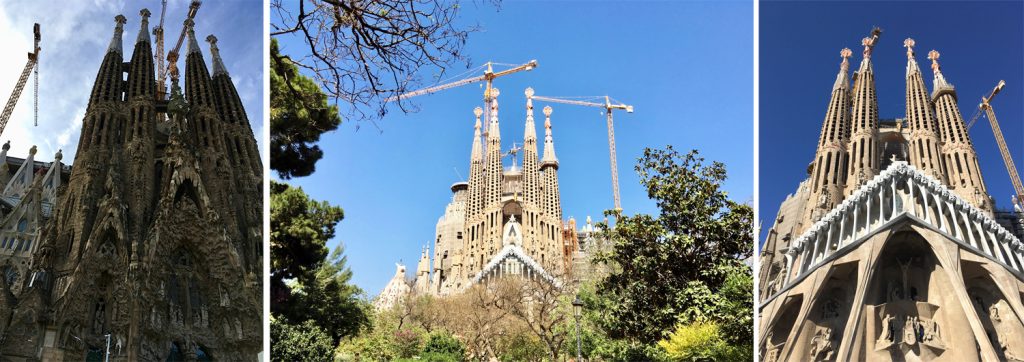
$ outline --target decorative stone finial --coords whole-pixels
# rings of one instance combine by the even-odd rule
[[[59,161],[62,160],[62,151],[60,148],[57,153],[56,153],[54,157],[55,161]]]
[[[115,17],[116,27],[116,29],[123,29],[123,25],[126,24],[127,20],[125,16],[124,16],[120,14]]]
[[[905,38],[903,45],[907,50],[907,55],[908,59],[910,59],[914,57],[914,53],[913,48],[915,45],[915,41],[911,38],[907,38],[906,40]]]
[[[474,114],[477,119],[479,120],[479,119],[483,113],[483,111],[481,107],[476,107],[474,110]]]
[[[37,152],[37,146],[33,145],[30,149],[30,152],[29,150],[30,155],[35,155]]]
[[[207,42],[210,43],[210,50],[213,60],[212,75],[215,76],[221,74],[228,74],[219,53],[219,48],[217,44],[218,39],[214,35],[210,34],[206,39]]]
[[[935,50],[931,50],[928,54],[928,59],[932,60],[932,64],[931,66],[932,70],[938,72],[940,67],[939,68],[938,60],[940,56],[939,52]]]
[[[147,8],[143,8],[140,12],[141,17],[142,15],[143,21],[148,21],[148,19],[151,15],[151,13]]]
[[[497,88],[492,88],[490,94],[491,98],[497,98],[500,94],[500,90]]]
[[[865,58],[870,58],[873,48],[876,45],[881,33],[882,33],[881,29],[877,27],[872,29],[871,37],[866,37],[862,39],[862,44],[864,48],[863,54]]]
[[[843,62],[846,63],[848,59],[848,58],[852,56],[852,51],[848,48],[843,48],[840,53],[841,57],[843,58]]]
[[[528,87],[525,91],[525,94],[527,98],[532,98],[534,94],[534,90],[532,87]]]
[[[8,141],[2,146],[2,150],[6,151],[10,149],[10,141]]]
[[[546,117],[550,117],[551,114],[553,109],[552,108],[551,106],[545,106],[543,110],[543,114],[544,113]]]

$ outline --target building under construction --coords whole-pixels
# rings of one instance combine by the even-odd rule
[[[122,30],[128,19],[118,14],[112,39],[100,65],[84,117],[74,165],[65,184],[59,161],[49,168],[50,176],[30,176],[37,170],[26,166],[23,197],[46,201],[52,192],[61,197],[47,205],[46,218],[32,242],[13,241],[21,253],[28,249],[27,266],[0,280],[0,359],[15,361],[109,360],[114,361],[255,360],[262,346],[262,167],[254,137],[240,99],[217,48],[217,38],[209,36],[212,71],[208,70],[190,19],[199,5],[195,3],[183,30],[186,39],[183,93],[174,70],[155,66],[154,56],[147,10],[142,10],[133,49],[127,60],[122,47]],[[170,97],[161,96],[158,74],[171,73]]]
[[[1024,360],[1024,244],[1024,214],[997,210],[979,170],[975,149],[957,103],[957,91],[940,68],[938,51],[929,52],[933,79],[930,93],[914,52],[915,41],[906,38],[906,117],[880,121],[871,57],[882,33],[877,29],[863,41],[863,57],[850,82],[848,48],[841,51],[842,60],[826,110],[820,138],[806,179],[783,203],[760,253],[759,352],[762,361],[931,360],[965,361]]]

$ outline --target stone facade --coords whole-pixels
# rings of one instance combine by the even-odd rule
[[[114,34],[97,75],[85,116],[72,173],[53,213],[42,230],[25,278],[18,281],[22,290],[17,298],[5,292],[0,308],[0,359],[15,361],[101,360],[109,337],[111,361],[164,360],[253,360],[262,347],[262,168],[256,143],[239,97],[219,55],[214,36],[209,38],[214,73],[209,73],[190,21],[186,24],[188,35],[184,95],[174,78],[170,100],[157,99],[155,73],[147,10],[143,10],[138,34],[130,61],[125,62],[122,53],[123,16],[118,15]]]
[[[841,68],[826,115],[818,150],[805,181],[783,203],[761,250],[758,352],[762,361],[910,360],[976,361],[981,360],[1024,360],[1024,250],[1023,213],[996,210],[984,186],[974,151],[955,100],[955,91],[939,70],[937,52],[932,51],[933,92],[929,94],[914,56],[914,41],[907,38],[906,117],[893,120],[879,120],[870,57],[881,33],[877,31],[864,40],[864,57],[854,77],[853,94],[846,94],[849,50],[844,50]]]

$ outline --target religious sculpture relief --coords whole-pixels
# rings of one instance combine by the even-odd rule
[[[810,359],[814,361],[823,361],[830,360],[834,352],[833,349],[833,341],[834,337],[832,328],[828,327],[818,327],[813,338],[812,339],[811,344]]]

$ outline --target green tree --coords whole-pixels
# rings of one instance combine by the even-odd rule
[[[669,359],[673,361],[749,361],[753,359],[752,350],[749,346],[734,346],[729,343],[724,332],[717,323],[711,322],[698,321],[688,324],[679,324],[676,330],[669,335],[667,339],[661,341],[657,344],[664,349]]]
[[[271,281],[272,312],[276,312],[278,307],[288,305],[291,297],[291,288],[283,281],[293,280],[304,285],[313,281],[328,252],[325,242],[334,236],[336,224],[344,217],[342,208],[311,199],[299,188],[291,187],[287,184],[271,181],[271,223],[270,228],[271,258],[270,283]]]
[[[276,39],[271,38],[270,92],[270,153],[271,167],[283,179],[311,175],[315,170],[315,164],[323,155],[323,151],[315,144],[323,133],[336,130],[341,121],[337,106],[328,105],[328,98],[312,79],[301,74],[290,58],[280,55]]]
[[[447,332],[435,332],[430,335],[423,349],[423,356],[425,360],[429,354],[430,358],[441,360],[448,358],[457,361],[463,360],[465,353],[465,346],[457,339]]]
[[[330,356],[333,350],[331,337],[312,321],[308,321],[295,325],[289,324],[288,321],[271,318],[271,339],[273,343],[271,349],[271,361],[298,361],[302,362],[325,361],[325,356]]]
[[[632,216],[618,215],[616,227],[603,233],[612,243],[612,250],[596,259],[610,265],[610,273],[598,285],[599,294],[594,307],[607,311],[599,323],[611,338],[639,341],[654,341],[662,339],[679,322],[687,323],[702,318],[724,321],[737,316],[724,314],[742,309],[726,298],[723,287],[731,286],[729,298],[734,298],[742,279],[733,279],[737,273],[749,275],[750,271],[742,262],[752,255],[752,210],[750,206],[732,201],[720,186],[726,177],[725,166],[717,161],[707,166],[696,150],[682,156],[670,146],[664,150],[646,149],[636,168],[649,197],[655,201],[661,213],[657,216],[639,214]],[[748,322],[743,334],[736,337],[742,343],[752,343],[747,332],[751,328]]]

